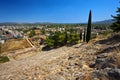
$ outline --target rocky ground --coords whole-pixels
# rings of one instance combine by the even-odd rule
[[[86,44],[87,43],[82,43],[69,47],[65,46],[57,49],[55,49],[48,51],[44,51],[40,52],[35,55],[34,56],[22,59],[11,61],[1,64],[0,65],[0,80],[119,80],[120,78],[120,61],[119,63],[120,57],[120,35],[116,35],[108,39],[90,43]]]
[[[94,69],[93,72],[95,75],[97,77],[102,80],[120,80],[120,35],[118,35],[120,34],[116,35],[108,39],[102,40],[95,43],[100,44],[105,46],[107,46],[96,53],[96,58],[95,63],[91,64],[90,63],[90,67]]]

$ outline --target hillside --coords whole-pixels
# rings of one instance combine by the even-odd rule
[[[44,51],[40,52],[33,56],[28,58],[12,61],[1,64],[0,65],[0,72],[1,70],[0,76],[0,80],[42,80],[119,80],[120,78],[120,73],[119,71],[120,67],[119,58],[120,60],[119,54],[120,56],[120,34],[117,34],[107,39],[97,41],[86,44],[87,43],[81,43],[70,47],[66,46],[60,47],[62,48],[55,49],[48,51]]]
[[[32,46],[25,40],[27,39],[11,39],[9,40],[8,40],[4,43],[6,44],[1,45],[2,47],[1,48],[2,52],[7,52],[16,50],[20,49],[24,49]]]
[[[115,21],[112,19],[107,19],[109,20],[97,21],[92,24],[111,24]]]

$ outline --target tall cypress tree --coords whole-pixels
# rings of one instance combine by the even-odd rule
[[[67,32],[66,30],[65,32],[65,44],[67,44],[68,37]]]
[[[86,30],[84,29],[83,41],[84,43],[86,40]]]
[[[79,35],[81,41],[82,39],[82,30],[80,30],[80,34]]]
[[[120,30],[120,8],[117,8],[117,12],[116,10],[117,14],[116,16],[111,16],[114,18],[115,22],[110,26],[111,28],[111,30],[112,28],[114,32],[119,32]]]
[[[1,51],[2,47],[2,44],[0,42],[0,54],[2,53],[2,49]]]
[[[86,40],[87,44],[91,38],[91,27],[92,17],[92,13],[90,9],[89,15],[87,28]]]

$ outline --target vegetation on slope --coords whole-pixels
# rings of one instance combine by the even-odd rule
[[[79,35],[77,33],[73,32],[70,34],[65,33],[67,32],[56,32],[51,35],[47,37],[46,41],[46,45],[50,47],[58,47],[68,44],[76,44],[79,40]]]

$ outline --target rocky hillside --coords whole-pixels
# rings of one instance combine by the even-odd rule
[[[103,40],[86,44],[87,43],[81,43],[70,47],[66,46],[48,51],[44,51],[40,52],[35,55],[34,56],[23,59],[12,61],[1,64],[0,65],[0,80],[119,80],[120,78],[120,69],[119,71],[120,65],[119,61],[120,53],[120,34],[117,34],[110,38]]]
[[[116,34],[118,35],[115,35],[112,37],[108,39],[103,40],[96,42],[97,44],[104,45],[105,47],[96,53],[96,58],[94,63],[89,65],[91,66],[90,67],[94,69],[93,71],[96,76],[97,77],[102,80],[119,80],[120,78],[120,61],[119,63],[120,59],[120,34]]]

